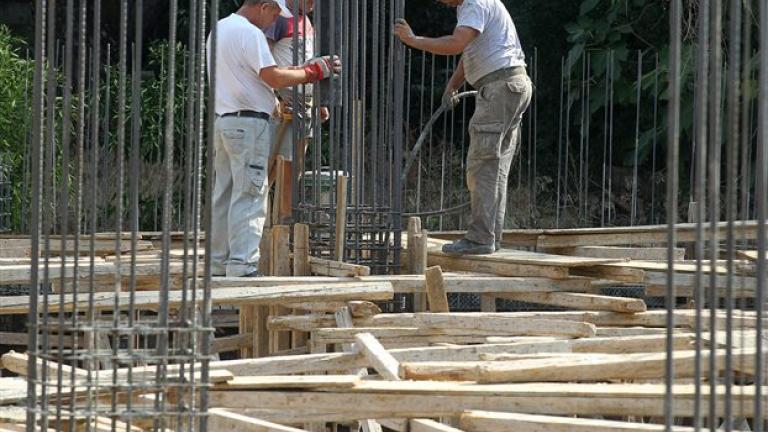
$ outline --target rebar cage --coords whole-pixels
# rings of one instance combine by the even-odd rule
[[[139,256],[142,176],[153,174],[140,165],[147,135],[140,120],[143,101],[144,7],[142,0],[113,2],[40,0],[35,3],[36,30],[32,108],[30,214],[31,260],[31,285],[29,312],[27,430],[50,427],[60,430],[130,429],[133,424],[160,430],[205,430],[211,337],[209,280],[199,238],[209,220],[206,196],[210,196],[211,178],[203,176],[211,159],[211,148],[203,145],[208,138],[211,113],[204,108],[209,89],[204,84],[204,49],[208,23],[217,21],[218,2],[188,1],[185,26],[178,24],[178,1],[171,0],[168,18],[169,48],[163,66],[167,72],[162,81],[164,106],[157,149],[162,190],[160,254]],[[115,46],[102,40],[104,7],[119,6],[118,33]],[[171,257],[172,228],[181,231],[182,259]],[[102,207],[102,190],[114,190],[110,208]],[[176,50],[179,31],[184,29],[189,39]],[[152,290],[142,295],[140,288]]]

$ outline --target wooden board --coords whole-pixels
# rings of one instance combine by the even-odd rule
[[[668,255],[668,249],[664,247],[629,247],[607,246],[579,246],[575,247],[554,250],[557,254],[574,256],[598,258],[628,259],[639,260],[666,260]],[[683,260],[685,257],[685,248],[674,248],[673,260]]]
[[[225,383],[219,385],[217,388],[223,390],[240,390],[263,389],[306,389],[330,387],[336,388],[343,387],[353,387],[361,382],[360,376],[356,375],[307,375],[303,376],[283,375],[277,375],[273,376],[243,376],[235,377]]]
[[[246,432],[303,432],[303,430],[277,424],[258,419],[218,408],[213,408],[208,410],[208,430],[215,431]]]
[[[289,286],[225,288],[213,290],[211,295],[213,304],[280,304],[288,302],[303,302],[337,300],[386,300],[391,298],[393,294],[391,284],[384,282],[377,283],[358,283],[324,284],[305,286]],[[15,296],[13,297],[0,297],[0,315],[28,313],[29,296]],[[52,296],[49,300],[49,311],[54,312],[62,310],[69,312],[75,310],[84,311],[88,306],[87,299],[83,300],[81,295],[75,305],[73,295],[66,295],[62,305],[58,296]],[[151,309],[159,305],[159,292],[144,291],[135,293],[134,308]],[[96,293],[94,297],[94,310],[114,310],[114,293]],[[171,290],[168,295],[168,303],[171,308],[181,305],[183,293]],[[120,293],[120,308],[128,308],[130,293]],[[198,301],[202,301],[204,293],[200,290],[197,296]]]
[[[590,280],[586,278],[574,278],[555,280],[544,278],[518,277],[503,277],[490,275],[468,274],[464,273],[460,274],[444,272],[443,275],[446,293],[479,293],[512,292],[547,292],[556,291],[579,292],[587,292],[591,290]],[[425,293],[425,275],[387,275],[385,276],[339,277],[316,276],[308,277],[281,277],[235,278],[218,277],[211,280],[211,289],[243,286],[245,284],[252,287],[300,285],[359,282],[390,282],[395,293]]]
[[[321,392],[281,391],[211,391],[210,406],[238,409],[246,409],[256,406],[266,409],[290,411],[291,415],[307,412],[319,413],[326,412],[351,419],[375,418],[453,416],[468,410],[480,410],[562,415],[664,416],[666,387],[662,384],[563,384],[541,383],[490,385],[445,382],[372,381],[338,391],[328,388]],[[676,416],[691,416],[696,393],[693,385],[675,385],[672,389],[674,401],[672,414]],[[754,386],[735,386],[732,395],[734,417],[752,417],[754,408]],[[716,415],[723,415],[725,386],[716,386]],[[707,406],[710,396],[709,385],[702,389],[702,403]],[[763,409],[768,408],[768,402],[764,402]]]
[[[469,411],[460,416],[460,427],[467,432],[504,432],[508,431],[523,432],[540,432],[544,431],[553,432],[666,432],[665,426],[660,424],[654,424],[568,417],[560,417],[513,413],[490,412],[484,411]],[[670,429],[674,432],[694,432],[694,427],[674,426]]]
[[[468,362],[402,363],[400,373],[405,379],[440,381],[476,381],[480,383],[545,382],[578,382],[645,379],[660,379],[665,376],[666,352],[610,355],[603,354],[593,357],[566,359],[561,358],[479,362]],[[676,351],[673,357],[675,374],[677,378],[695,377],[695,351]],[[750,376],[755,373],[755,350],[746,349],[733,351],[734,368]],[[716,356],[718,367],[724,369],[725,350],[718,350]],[[702,366],[702,375],[709,372],[710,351],[700,353],[708,364]]]
[[[370,275],[370,267],[365,266],[318,258],[310,255],[309,260],[310,270],[312,274],[324,276],[347,276],[351,277],[360,276],[366,276]]]
[[[647,308],[645,303],[642,299],[626,298],[580,293],[550,292],[552,293],[511,293],[499,294],[497,297],[512,300],[561,307],[571,309],[605,311],[611,311],[625,313],[630,313],[645,312]]]
[[[537,248],[541,250],[556,248],[597,245],[601,246],[622,245],[666,244],[668,225],[650,225],[643,226],[599,228],[564,229],[558,230],[546,230],[537,239]],[[757,221],[738,221],[734,227],[737,238],[756,239],[758,226]],[[693,223],[676,224],[677,242],[694,242],[696,238],[696,230],[697,224]],[[717,224],[717,228],[723,236],[728,225],[726,221]],[[711,233],[710,224],[704,224],[705,233]]]

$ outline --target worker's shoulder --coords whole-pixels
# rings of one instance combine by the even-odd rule
[[[217,30],[223,35],[227,34],[231,36],[237,36],[237,35],[249,37],[258,36],[264,37],[263,31],[256,26],[247,21],[246,19],[236,14],[233,14],[219,21]]]

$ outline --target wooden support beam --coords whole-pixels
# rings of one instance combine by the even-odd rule
[[[425,275],[427,296],[429,303],[429,312],[449,312],[449,305],[447,295],[445,289],[445,285],[441,269],[439,266],[427,268]]]
[[[549,293],[510,293],[497,295],[497,297],[512,300],[553,306],[564,307],[570,309],[586,310],[607,311],[626,313],[646,312],[647,308],[645,303],[642,299],[618,297],[579,293],[551,292]]]
[[[246,334],[251,336],[251,343],[243,345],[240,349],[240,358],[250,358],[254,357],[254,349],[257,345],[256,337],[254,333],[256,329],[254,321],[255,310],[256,306],[246,305],[242,305],[239,309],[239,313],[238,317],[239,321],[239,334],[241,335]]]
[[[661,424],[640,423],[571,417],[560,417],[513,413],[478,411],[469,411],[462,414],[460,418],[460,427],[467,432],[504,432],[508,431],[523,432],[539,432],[543,431],[554,432],[665,432],[665,426]],[[672,426],[672,432],[693,432],[695,428],[682,426]]]
[[[277,155],[273,163],[269,168],[274,170],[275,174],[273,178],[274,185],[274,191],[272,195],[272,204],[270,214],[271,226],[277,226],[280,222],[280,216],[282,205],[283,195],[283,191],[285,183],[285,176],[284,172],[285,158],[281,155]]]
[[[344,254],[346,238],[347,192],[348,177],[345,175],[340,175],[337,177],[336,192],[336,208],[335,231],[335,242],[334,255],[337,261],[344,261]]]
[[[243,350],[252,349],[253,345],[253,335],[249,333],[236,334],[236,335],[220,337],[221,338],[215,338],[212,343],[212,353],[218,353],[234,351],[239,351],[241,354],[241,358],[247,358],[249,355],[242,356]]]
[[[292,276],[292,271],[290,259],[290,227],[285,225],[272,226],[272,252],[271,256],[272,265],[271,274],[275,276]],[[287,332],[269,332],[270,348],[270,352],[276,352],[286,350],[291,348],[291,333]],[[290,310],[283,306],[279,305],[271,305],[269,311],[269,316],[275,316],[288,314]],[[258,323],[259,326],[266,326],[266,321],[269,317],[262,314],[258,314],[258,318],[263,322]]]
[[[366,276],[370,275],[370,268],[366,266],[335,261],[313,257],[309,258],[311,272],[312,274],[324,276],[352,277],[361,276]]]
[[[303,430],[277,424],[235,413],[219,408],[211,408],[208,412],[208,428],[212,431],[247,432],[304,432]]]
[[[407,253],[406,255],[408,267],[408,271],[412,274],[416,274],[421,275],[425,274],[427,263],[427,244],[428,236],[426,230],[422,229],[421,217],[410,217],[408,223],[407,246]],[[427,310],[427,296],[422,293],[414,293],[414,311],[419,312],[423,312]]]
[[[361,382],[360,376],[356,374],[349,375],[305,375],[245,376],[235,377],[227,382],[217,386],[218,389],[227,390],[282,389],[304,389],[325,388],[329,387],[336,388],[351,388]]]
[[[309,261],[309,226],[305,224],[294,224],[294,239],[293,262],[293,276],[309,276],[311,272]]]

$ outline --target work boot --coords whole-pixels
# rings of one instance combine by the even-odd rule
[[[492,254],[494,251],[494,245],[485,245],[466,239],[462,239],[453,243],[444,245],[441,250],[448,255],[479,255]]]
[[[257,270],[252,272],[241,276],[242,277],[261,277],[265,276],[259,271]]]
[[[496,241],[494,245],[495,251],[499,251],[501,249],[500,242]]]

